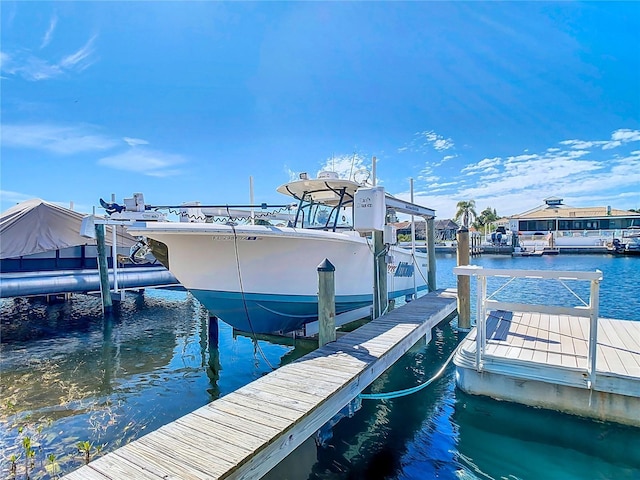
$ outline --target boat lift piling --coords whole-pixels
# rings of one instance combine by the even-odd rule
[[[465,275],[457,275],[457,290],[458,294],[457,298],[458,322],[459,329],[467,331],[471,329],[470,318],[470,277]],[[461,226],[457,233],[457,267],[469,265],[469,232],[466,226]]]
[[[433,292],[437,289],[436,284],[436,268],[435,245],[435,221],[434,217],[429,217],[426,219],[427,241],[428,267],[428,283],[428,291]]]
[[[108,275],[108,268],[106,252],[105,229],[105,225],[96,223],[95,226],[95,231],[97,246],[97,251],[98,255],[97,260],[100,279],[100,288],[103,311],[105,314],[111,311],[113,303],[111,295]]]

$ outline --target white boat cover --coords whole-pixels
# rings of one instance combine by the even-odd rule
[[[0,259],[12,258],[77,246],[84,245],[96,245],[96,240],[83,237],[79,234],[82,220],[86,215],[39,199],[32,199],[20,203],[8,209],[0,215]],[[117,247],[129,247],[136,243],[136,239],[127,233],[121,227],[117,229]],[[111,227],[107,226],[106,244],[111,246]]]

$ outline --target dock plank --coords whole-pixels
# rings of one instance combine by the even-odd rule
[[[563,365],[562,346],[562,342],[563,340],[560,334],[560,320],[559,315],[549,315],[548,330],[548,344],[547,349],[548,353],[547,362],[553,365]]]
[[[523,348],[528,326],[523,320],[522,315],[514,312],[508,339],[509,347],[505,355],[507,358],[518,359],[522,353],[522,349]]]
[[[215,404],[209,404],[202,408],[208,408],[225,413],[231,416],[249,420],[254,424],[277,428],[281,430],[292,424],[293,420],[288,420],[270,412],[272,411],[267,412],[248,407],[237,403],[228,402],[223,398],[216,400]]]
[[[539,314],[523,313],[520,320],[527,325],[527,328],[518,360],[526,361],[530,361],[533,359],[535,342],[538,334],[538,320]]]
[[[561,342],[562,364],[563,366],[571,368],[577,368],[576,351],[575,351],[571,328],[570,320],[568,315],[559,315],[559,327]]]
[[[610,363],[610,371],[621,374],[630,375],[635,368],[640,366],[639,360],[640,354],[635,354],[629,347],[633,348],[633,342],[630,342],[626,336],[627,330],[622,327],[619,322],[613,322],[608,320],[602,322],[599,330],[605,338],[603,343],[603,352]]]
[[[607,319],[613,323],[618,323],[621,332],[621,336],[625,341],[625,346],[630,350],[636,353],[640,353],[640,322],[620,322],[619,320],[615,320]]]
[[[573,343],[573,347],[578,368],[582,368],[586,369],[587,365],[588,347],[587,337],[583,331],[582,324],[583,323],[579,317],[569,316],[569,321]]]
[[[145,469],[129,461],[126,457],[113,455],[114,456],[107,456],[98,458],[91,463],[91,468],[105,475],[106,478],[111,478],[111,475],[134,478],[142,480],[155,480],[167,478],[168,479],[178,479],[178,476],[168,474],[162,475],[161,472],[153,472]]]

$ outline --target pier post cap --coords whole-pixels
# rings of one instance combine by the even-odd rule
[[[335,268],[333,264],[326,258],[318,265],[317,270],[319,272],[334,272]]]
[[[461,225],[457,231],[457,233],[468,233],[469,231],[469,230],[466,226],[462,225],[462,227]]]

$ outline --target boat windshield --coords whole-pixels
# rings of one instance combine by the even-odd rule
[[[344,188],[342,191],[330,190],[326,190],[327,196],[331,195],[332,200],[329,204],[321,201],[322,191],[305,192],[300,201],[296,215],[294,226],[298,228],[318,229],[334,231],[353,228],[352,216],[353,200],[352,196],[345,193]],[[339,197],[338,202],[334,202],[337,193]]]

